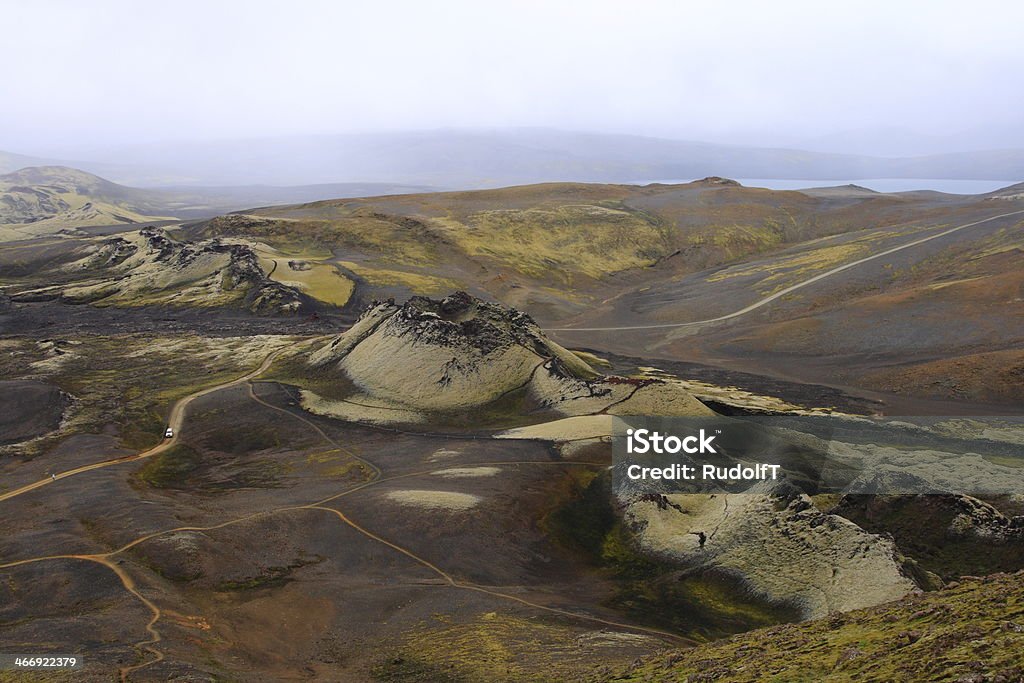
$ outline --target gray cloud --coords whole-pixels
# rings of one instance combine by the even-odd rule
[[[217,2],[182,0],[171,3],[18,1],[2,2],[6,28],[0,51],[7,72],[0,83],[0,148],[29,153],[49,153],[134,142],[449,127],[542,126],[760,144],[798,144],[832,148],[914,144],[925,151],[959,147],[1024,145],[1019,116],[1024,107],[1024,51],[1019,47],[1024,4],[1017,2],[787,2],[759,3],[552,1]],[[846,131],[877,130],[860,142]]]

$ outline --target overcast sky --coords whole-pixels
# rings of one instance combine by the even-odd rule
[[[29,153],[126,142],[454,127],[540,126],[777,145],[866,128],[887,127],[940,137],[967,131],[979,139],[1019,133],[1024,110],[1024,2],[1010,1],[755,2],[489,1],[213,1],[136,2],[0,0],[5,29],[0,51],[5,68],[0,83],[0,149]]]

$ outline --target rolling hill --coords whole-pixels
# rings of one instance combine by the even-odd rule
[[[169,218],[167,202],[161,202],[160,194],[125,187],[73,168],[54,166],[26,168],[0,176],[0,241],[20,239],[88,226],[139,223]]]
[[[370,296],[437,293],[455,284],[553,318],[564,317],[632,287],[742,259],[812,239],[909,220],[915,213],[948,206],[956,199],[942,196],[925,200],[871,192],[834,196],[743,187],[731,180],[713,177],[684,185],[618,185],[555,183],[486,190],[333,200],[252,210],[198,224],[189,231],[197,237],[249,236],[286,248],[290,243],[311,242],[334,253],[339,262],[364,282]]]

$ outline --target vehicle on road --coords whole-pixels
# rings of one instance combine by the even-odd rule
[[[173,430],[170,426],[168,426],[165,431],[164,436],[166,438],[173,438],[174,435]]]

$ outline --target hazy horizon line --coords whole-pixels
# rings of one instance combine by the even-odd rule
[[[848,156],[893,159],[926,157],[976,152],[1024,151],[1024,141],[999,146],[981,144],[972,147],[954,146],[947,149],[911,154],[845,150],[840,147],[829,149],[786,140],[755,142],[698,135],[685,136],[593,128],[537,125],[497,126],[490,125],[468,126],[442,126],[407,128],[384,128],[349,131],[296,133],[269,133],[261,135],[153,137],[109,143],[81,143],[66,145],[25,147],[17,142],[10,144],[0,141],[0,152],[14,155],[59,161],[95,161],[87,158],[73,159],[65,155],[102,150],[112,151],[169,145],[197,146],[223,144],[236,144],[324,139],[361,139],[446,134],[479,136],[534,132],[572,136],[587,136],[630,139],[700,145],[768,150],[810,152]],[[972,128],[950,132],[942,137],[947,138],[971,132]],[[876,130],[871,127],[847,131],[850,136]],[[887,130],[914,133],[904,128],[892,127]],[[828,137],[841,138],[845,133],[837,133]]]

